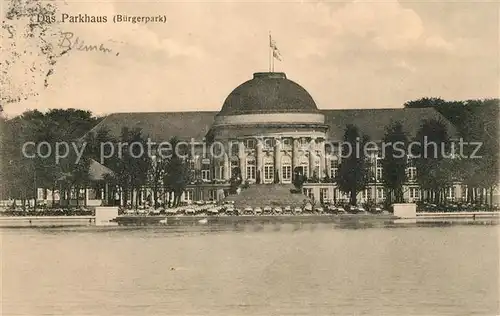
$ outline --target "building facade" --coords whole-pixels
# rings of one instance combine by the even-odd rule
[[[231,177],[240,176],[243,183],[264,185],[268,184],[291,185],[294,170],[298,170],[308,179],[304,185],[304,194],[317,200],[342,202],[348,200],[347,196],[339,190],[334,180],[341,162],[340,146],[346,126],[350,124],[356,125],[362,134],[377,142],[382,140],[387,126],[394,121],[402,122],[408,137],[414,137],[424,119],[437,119],[446,123],[450,135],[456,135],[456,128],[432,108],[417,109],[403,108],[395,109],[320,110],[312,97],[302,86],[287,78],[286,73],[260,72],[234,89],[225,100],[219,112],[118,113],[110,114],[90,132],[105,128],[114,136],[119,136],[122,128],[139,128],[143,134],[156,142],[168,141],[172,137],[197,143],[190,163],[193,171],[193,183],[189,185],[182,198],[187,204],[199,200],[218,200],[225,197]],[[361,203],[369,201],[381,202],[386,198],[382,180],[381,156],[374,150],[370,156],[370,185],[357,196]],[[416,182],[416,169],[410,158],[407,169],[408,182],[404,188],[404,199],[410,202],[420,200],[420,190]],[[464,199],[465,190],[458,183],[448,188],[448,199],[455,201]],[[146,187],[141,194],[141,200],[149,200],[150,194]]]

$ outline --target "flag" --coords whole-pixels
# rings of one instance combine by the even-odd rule
[[[272,39],[271,35],[269,35],[270,44],[269,42],[270,47],[272,50],[273,57],[280,61],[282,61],[282,57],[280,52],[276,44],[276,41]]]
[[[282,61],[282,58],[280,52],[279,54],[279,50],[275,49],[274,51],[273,49],[273,57],[280,61]]]

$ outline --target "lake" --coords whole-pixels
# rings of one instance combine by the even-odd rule
[[[230,226],[195,226],[179,227],[103,228],[90,227],[74,228],[0,229],[2,248],[2,315],[260,315],[499,315],[499,250],[498,225],[418,225],[375,227],[350,226],[342,227],[331,224],[249,224]]]

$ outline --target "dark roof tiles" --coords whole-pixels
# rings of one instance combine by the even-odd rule
[[[108,129],[113,136],[119,137],[124,126],[130,129],[139,128],[145,137],[149,137],[155,142],[167,141],[172,137],[176,137],[182,140],[202,140],[210,129],[218,112],[212,111],[202,111],[198,112],[178,112],[118,113],[110,114],[91,130],[96,131],[102,128]],[[403,109],[362,109],[320,110],[325,116],[325,122],[328,126],[328,139],[333,140],[342,140],[345,128],[349,124],[354,124],[360,129],[361,133],[368,135],[371,140],[382,140],[386,128],[392,121],[400,121],[409,137],[415,136],[423,120],[430,119],[442,120],[447,126],[450,135],[455,138],[458,134],[455,127],[433,108],[405,108]]]
[[[219,115],[257,114],[298,112],[305,113],[318,113],[319,111],[311,95],[300,85],[286,78],[285,73],[274,73],[255,73],[254,78],[243,83],[233,90],[226,99],[220,112]]]

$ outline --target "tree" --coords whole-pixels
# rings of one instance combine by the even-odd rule
[[[98,121],[90,112],[72,109],[67,110],[50,110],[45,113],[37,111],[26,111],[21,115],[5,121],[4,134],[2,144],[2,155],[4,159],[3,167],[4,179],[6,179],[6,190],[9,196],[22,200],[34,198],[38,188],[51,189],[53,203],[57,182],[62,176],[70,174],[73,170],[74,163],[69,163],[69,158],[64,162],[55,159],[56,143],[66,143],[69,148],[69,154],[73,154],[73,146],[77,146],[76,138],[82,135]],[[28,144],[29,157],[22,155],[23,144]],[[46,142],[49,146],[38,146]],[[37,148],[38,155],[33,154]],[[27,142],[33,142],[33,146]],[[76,157],[72,157],[74,162]]]
[[[307,176],[303,175],[303,169],[299,167],[295,167],[294,170],[293,176],[292,179],[294,187],[295,185],[296,192],[301,193],[302,191],[303,184],[305,181]]]
[[[165,173],[166,165],[169,159],[165,159],[160,156],[157,152],[151,159],[151,163],[150,174],[149,179],[150,187],[152,187],[153,195],[153,204],[155,209],[159,208],[158,201],[158,194],[161,187],[163,178]]]
[[[40,164],[41,160],[35,155],[36,145],[43,138],[36,134],[41,130],[44,123],[43,113],[36,111],[27,111],[22,115],[7,121],[5,127],[5,132],[2,145],[2,155],[5,162],[4,167],[5,182],[7,186],[6,190],[9,196],[14,199],[14,205],[16,199],[20,199],[24,208],[26,200],[32,199],[36,197],[37,179],[37,172],[43,171]],[[34,142],[34,146],[27,146],[24,154],[22,146],[28,142]]]
[[[439,204],[444,198],[445,189],[451,184],[453,175],[451,171],[444,168],[445,164],[443,160],[450,150],[450,141],[447,130],[446,125],[440,120],[431,119],[423,121],[414,140],[421,145],[416,147],[415,150],[417,156],[416,160],[417,174],[417,180],[420,185],[421,189],[427,192],[426,196],[428,200],[434,199],[434,203]]]
[[[122,188],[124,193],[124,205],[128,200],[128,195],[130,192],[131,198],[131,202],[137,209],[139,201],[139,197],[142,186],[146,184],[148,179],[148,173],[151,163],[151,158],[147,152],[147,140],[141,135],[141,131],[138,129],[129,130],[128,128],[122,128],[120,143],[122,144],[119,158],[116,162],[115,169],[111,168],[114,172],[116,169],[117,178],[118,182]],[[134,199],[134,191],[136,199]]]
[[[469,202],[478,202],[483,204],[485,197],[482,193],[485,190],[489,191],[490,208],[492,205],[492,195],[499,182],[499,162],[500,140],[498,136],[499,130],[499,99],[488,99],[486,100],[467,100],[465,107],[471,112],[464,121],[463,137],[468,142],[473,142],[477,144],[482,144],[478,152],[473,152],[476,146],[467,146],[465,154],[461,161],[461,180],[467,185]],[[475,194],[478,190],[480,194]],[[470,156],[474,153],[475,157]]]
[[[447,102],[446,101],[440,98],[434,97],[426,97],[419,99],[406,102],[404,105],[405,108],[433,108],[438,107],[443,105]]]
[[[242,182],[241,171],[242,170],[238,167],[234,167],[236,168],[233,168],[231,173],[231,177],[229,181],[230,185],[229,194],[236,194],[238,189]]]
[[[342,158],[339,168],[337,178],[337,182],[340,190],[346,193],[350,193],[350,205],[357,205],[357,193],[365,188],[368,182],[367,161],[364,150],[356,151],[357,146],[363,150],[369,139],[365,136],[361,137],[358,128],[351,124],[346,126],[342,147],[342,153],[350,152],[350,154]]]
[[[407,154],[406,149],[408,145],[408,139],[404,132],[401,122],[392,122],[386,129],[383,141],[384,144],[390,144],[390,146],[386,147],[383,153],[382,162],[382,179],[385,186],[388,190],[387,199],[387,204],[392,204],[393,198],[396,203],[403,203],[403,185],[406,181]],[[403,148],[403,152],[397,150],[397,148]]]
[[[172,151],[165,165],[165,169],[163,181],[165,188],[167,192],[173,192],[174,196],[173,206],[178,206],[180,203],[180,198],[185,191],[187,186],[192,180],[192,173],[190,169],[188,160],[190,158],[187,152],[183,151],[180,147],[176,150],[175,150],[180,140],[174,137],[169,140],[172,147]]]
[[[467,146],[464,148],[463,157],[458,157],[451,163],[448,162],[443,165],[446,167],[452,167],[456,172],[456,180],[460,180],[467,188],[467,201],[471,203],[479,202],[483,204],[485,198],[482,194],[483,190],[488,190],[490,195],[490,207],[491,205],[493,191],[500,181],[498,164],[499,142],[498,134],[499,130],[499,99],[482,99],[459,101],[446,101],[439,98],[423,98],[418,100],[407,102],[404,107],[415,108],[432,107],[441,114],[454,125],[465,142],[476,142],[482,144],[480,151],[475,153],[482,158],[474,158],[470,159],[470,156],[475,150],[473,146]],[[442,178],[445,175],[437,175]]]

